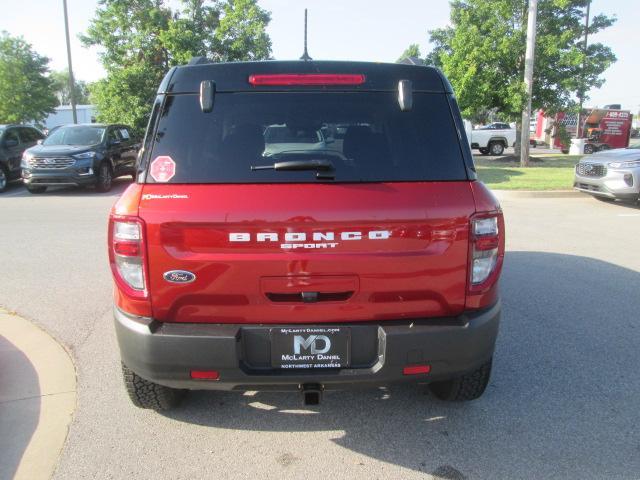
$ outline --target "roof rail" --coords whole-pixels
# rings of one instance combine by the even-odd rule
[[[204,56],[195,56],[197,57],[192,57],[188,63],[188,65],[198,65],[210,63],[208,59]]]

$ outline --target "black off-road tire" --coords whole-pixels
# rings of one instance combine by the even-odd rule
[[[158,411],[164,411],[169,410],[179,405],[184,397],[186,392],[185,390],[176,389],[157,384],[144,379],[133,372],[126,365],[122,364],[122,368],[124,383],[128,394],[133,404],[139,408],[152,409]]]
[[[483,155],[488,155],[489,151],[489,149],[487,148],[479,148],[480,153]]]
[[[111,190],[112,186],[113,178],[113,174],[110,165],[106,162],[102,162],[98,168],[96,183],[96,190],[99,192],[107,192]]]
[[[501,141],[493,141],[488,144],[489,153],[492,155],[497,156],[501,156],[504,152],[505,146]]]
[[[451,380],[434,382],[429,385],[429,389],[434,396],[443,401],[469,401],[477,399],[483,394],[489,381],[492,367],[492,358],[476,370]]]
[[[29,185],[25,186],[29,193],[34,194],[41,194],[45,192],[46,192],[47,188],[46,186]]]

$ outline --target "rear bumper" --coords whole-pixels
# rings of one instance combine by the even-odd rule
[[[499,326],[501,306],[499,301],[492,308],[451,318],[340,324],[351,328],[352,368],[328,371],[273,370],[270,365],[270,346],[268,330],[278,325],[191,324],[162,323],[149,318],[129,316],[115,307],[114,311],[116,330],[123,363],[140,376],[156,383],[176,388],[224,390],[296,390],[303,384],[321,384],[326,389],[343,389],[366,385],[373,386],[405,381],[425,383],[453,377],[474,370],[492,356]],[[190,370],[218,370],[221,376],[218,381],[195,380],[190,378]],[[427,364],[431,366],[430,374],[403,376],[403,366]]]

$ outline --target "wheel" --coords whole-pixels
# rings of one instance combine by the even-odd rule
[[[492,367],[492,358],[476,370],[456,378],[450,380],[434,382],[428,385],[432,394],[440,400],[449,401],[468,401],[477,399],[483,394],[489,381]]]
[[[503,143],[498,141],[499,142],[490,142],[488,147],[491,154],[491,155],[498,156],[502,155],[504,151],[504,145]]]
[[[8,176],[4,168],[5,167],[0,166],[0,192],[4,191],[6,189],[8,182]]]
[[[563,154],[567,154],[569,153],[569,149],[561,149],[561,153]]]
[[[591,144],[585,144],[584,149],[584,153],[586,154],[590,154],[594,153],[594,146]]]
[[[480,148],[479,150],[482,155],[488,155],[489,151],[489,149],[487,148]]]
[[[537,143],[536,140],[531,140],[530,142],[530,146],[531,148],[535,148],[537,147]]]
[[[159,411],[163,411],[171,409],[179,405],[185,395],[186,391],[163,386],[144,379],[133,372],[126,365],[122,364],[122,369],[125,386],[128,394],[133,404],[140,408],[151,409]]]
[[[28,185],[26,187],[29,193],[34,194],[40,194],[46,192],[47,188],[46,186]]]
[[[96,190],[100,192],[107,192],[111,189],[112,185],[112,174],[110,166],[107,162],[103,162],[99,167],[96,185]]]

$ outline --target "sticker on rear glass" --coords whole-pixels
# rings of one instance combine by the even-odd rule
[[[163,183],[167,182],[175,176],[176,169],[176,165],[172,158],[168,156],[159,156],[150,164],[150,175],[155,181],[159,183]]]

